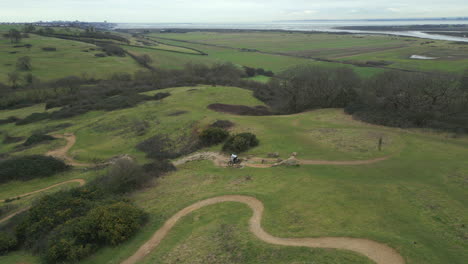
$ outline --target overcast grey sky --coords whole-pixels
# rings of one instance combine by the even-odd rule
[[[439,1],[417,0],[0,0],[0,21],[21,22],[44,20],[71,20],[94,21],[129,22],[247,22],[281,20],[326,19],[392,18],[443,17],[468,16],[468,0],[449,0]]]

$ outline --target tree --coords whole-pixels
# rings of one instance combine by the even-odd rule
[[[26,24],[24,28],[24,32],[26,33],[30,33],[35,31],[36,29],[34,25],[32,24]]]
[[[30,71],[32,68],[31,62],[31,58],[29,56],[25,56],[17,59],[17,63],[16,66],[17,70],[26,71]]]
[[[22,37],[20,32],[18,30],[14,29],[10,29],[8,35],[11,42],[12,43],[18,43],[20,42]]]
[[[32,73],[28,73],[23,76],[24,81],[29,85],[35,84],[33,85],[37,86],[35,85],[39,84],[40,80],[36,77],[31,74]]]
[[[54,34],[55,31],[54,30],[52,27],[49,27],[45,28],[45,34],[51,35],[49,34]]]
[[[254,77],[256,74],[256,69],[251,67],[244,66],[244,70],[247,76],[250,77]]]
[[[136,58],[139,63],[143,66],[145,67],[149,66],[150,63],[154,61],[152,59],[149,55],[145,54],[141,56],[137,56]]]
[[[350,68],[324,68],[308,65],[303,65],[291,68],[281,73],[278,78],[271,80],[269,89],[266,100],[278,111],[286,113],[297,113],[308,109],[321,108],[333,108],[344,107],[356,97],[356,90],[360,84],[360,79]]]
[[[10,72],[12,73],[8,73],[8,81],[12,84],[10,85],[14,88],[16,88],[18,84],[18,82],[20,79],[20,74],[19,76],[18,72]]]

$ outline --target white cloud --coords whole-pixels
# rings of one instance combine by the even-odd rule
[[[395,12],[396,13],[401,12],[401,9],[392,7],[385,9],[391,12]]]
[[[20,0],[1,0],[0,20],[5,21],[67,20],[108,21],[123,22],[239,22],[308,19],[346,19],[369,18],[429,17],[454,16],[468,16],[468,0],[446,0],[439,2],[431,3],[426,0],[394,0],[390,2],[386,0],[196,0],[89,0]]]

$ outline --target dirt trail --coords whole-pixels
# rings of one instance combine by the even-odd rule
[[[366,256],[370,259],[379,264],[404,264],[405,262],[401,255],[395,250],[385,244],[366,239],[342,237],[295,238],[281,238],[270,235],[261,227],[262,216],[264,209],[263,203],[257,199],[252,197],[239,195],[226,195],[200,201],[183,209],[167,220],[163,226],[153,234],[150,240],[146,242],[131,256],[121,264],[132,264],[140,262],[146,256],[159,245],[164,238],[177,222],[183,217],[196,210],[206,206],[224,202],[239,202],[247,205],[253,210],[253,215],[249,221],[249,228],[252,233],[260,239],[265,242],[277,245],[306,247],[315,248],[327,248],[349,250]]]
[[[72,183],[74,182],[79,183],[79,186],[82,186],[87,182],[83,179],[73,179],[71,180],[70,180],[55,184],[45,188],[31,192],[26,193],[13,197],[16,198],[20,198],[45,191],[56,187],[65,184]],[[0,224],[8,220],[16,215],[21,213],[30,209],[30,207],[26,207],[19,210],[1,219],[0,220]],[[0,202],[5,202],[5,200],[0,200]]]
[[[94,164],[92,164],[82,163],[78,162],[68,155],[68,152],[71,148],[76,142],[76,136],[71,133],[67,133],[63,135],[53,135],[55,138],[64,139],[67,141],[66,145],[57,149],[53,150],[50,151],[46,153],[47,156],[51,156],[65,161],[68,164],[74,166],[94,166]]]
[[[259,168],[269,168],[277,166],[290,164],[305,165],[364,165],[376,163],[387,160],[390,156],[381,157],[367,160],[338,161],[320,160],[316,160],[298,159],[292,155],[291,157],[285,160],[279,161],[275,158],[268,158],[248,157],[241,162],[240,166]],[[217,152],[200,152],[185,157],[177,160],[173,162],[174,166],[178,166],[192,161],[207,160],[212,160],[215,165],[222,167],[226,167],[229,160],[229,157]]]

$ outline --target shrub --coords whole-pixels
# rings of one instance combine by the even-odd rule
[[[208,146],[214,145],[218,144],[222,142],[229,136],[229,132],[221,128],[211,127],[202,131],[199,137],[200,140],[203,145]]]
[[[44,51],[51,52],[56,51],[58,50],[54,47],[43,47],[42,50]]]
[[[238,153],[243,152],[247,150],[252,147],[258,146],[259,142],[255,135],[251,133],[242,133],[229,137],[223,147],[223,151],[230,151],[228,152]]]
[[[146,214],[140,209],[130,204],[123,202],[117,202],[111,204],[99,206],[89,211],[85,216],[76,218],[63,224],[56,229],[48,240],[47,246],[44,250],[44,257],[47,263],[52,263],[75,262],[91,254],[101,246],[108,245],[116,245],[128,239],[144,222],[146,218]]]
[[[113,56],[113,55],[117,56],[124,57],[126,53],[125,50],[118,46],[110,44],[103,46],[103,49],[105,53],[109,56]]]
[[[13,123],[14,123],[20,120],[19,118],[12,116],[9,117],[5,119],[0,119],[0,125],[4,124]]]
[[[109,205],[101,206],[91,210],[87,216],[91,221],[96,224],[95,228],[98,241],[108,245],[116,245],[128,239],[145,221],[146,215],[141,209],[127,203],[119,202]]]
[[[251,67],[244,66],[244,70],[248,78],[249,77],[254,77],[256,74],[256,70],[255,68],[251,68]]]
[[[34,134],[28,138],[23,144],[25,146],[29,146],[40,143],[46,141],[55,140],[55,138],[49,135],[43,134]]]
[[[16,66],[17,70],[24,71],[30,71],[32,68],[31,62],[31,58],[29,56],[25,56],[17,59],[17,61]]]
[[[156,135],[141,142],[136,146],[138,149],[146,153],[148,158],[158,159],[162,160],[167,159],[173,159],[193,152],[200,148],[200,144],[197,136],[193,134],[183,135],[175,139],[171,139],[168,135],[160,134],[161,135]]]
[[[11,158],[0,162],[0,183],[12,180],[29,180],[35,178],[43,177],[47,177],[59,172],[66,170],[69,167],[62,161],[51,157],[39,155],[33,155],[29,156],[24,156]]]
[[[7,253],[17,247],[17,240],[15,236],[11,234],[4,232],[0,232],[0,255],[6,254]]]
[[[17,121],[16,124],[17,125],[24,125],[36,122],[47,119],[50,116],[49,113],[45,112],[43,113],[35,113],[31,114],[23,119]]]
[[[43,197],[34,203],[26,216],[18,224],[15,229],[18,240],[27,248],[33,249],[37,251],[43,249],[44,241],[47,237],[49,233],[57,227],[72,219],[86,215],[91,209],[103,203],[102,200],[109,197],[105,195],[103,191],[95,187],[83,186],[85,187],[76,188],[66,191],[60,191]]]
[[[108,192],[116,194],[121,193],[125,193],[134,190],[139,187],[149,179],[149,175],[145,174],[142,168],[136,163],[132,160],[128,159],[119,159],[112,166],[107,174],[97,179],[95,183]]]
[[[3,141],[4,144],[10,144],[19,142],[25,139],[23,138],[25,137],[17,137],[11,136],[7,134],[4,138]]]
[[[230,128],[234,126],[234,123],[228,120],[218,120],[216,121],[209,126],[214,127],[225,129],[226,129]]]
[[[93,56],[97,57],[106,57],[108,56],[104,53],[98,53]]]
[[[157,177],[163,174],[163,173],[172,171],[176,170],[175,165],[174,167],[173,163],[168,160],[157,160],[150,163],[143,165],[143,170],[147,173],[148,173],[154,177]]]
[[[162,92],[155,94],[153,97],[154,100],[161,100],[171,95],[170,93],[165,92]]]

